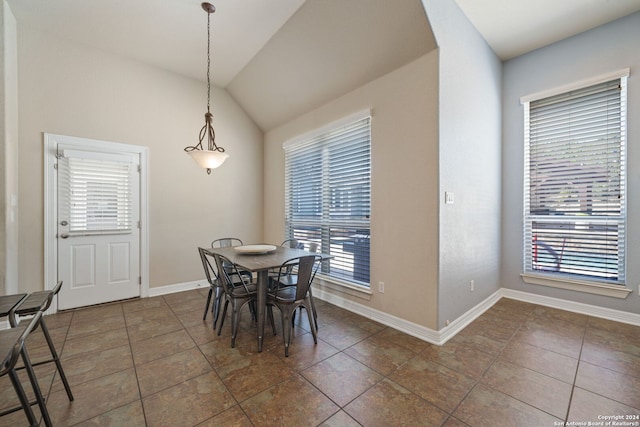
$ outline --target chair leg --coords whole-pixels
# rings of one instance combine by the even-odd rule
[[[45,400],[43,396],[36,377],[31,364],[26,347],[23,346],[21,353],[25,369],[27,372],[29,379],[43,418],[44,423],[46,427],[52,427],[53,425],[51,420],[47,409]]]
[[[232,302],[232,329],[231,344],[231,348],[235,348],[235,342],[239,326],[240,311],[241,305],[239,308],[237,300],[234,299]]]
[[[272,305],[267,305],[267,313],[271,324],[272,330],[274,336],[277,335],[275,327],[275,324],[273,314],[273,309]]]
[[[222,313],[222,317],[218,326],[218,328],[217,335],[220,336],[221,332],[224,322],[225,316],[226,318],[227,309],[229,302],[229,301],[226,297]]]
[[[48,345],[59,375],[62,381],[67,395],[69,400],[73,402],[74,398],[73,395],[58,355],[49,333],[48,328],[45,322],[44,317],[41,317],[39,323]]]
[[[221,301],[224,296],[224,290],[220,287],[216,287],[215,289],[212,310],[213,318],[213,329],[216,330],[216,325],[219,319],[220,313],[220,309]]]
[[[316,331],[318,330],[317,313],[315,306],[314,299],[312,295],[311,288],[311,286],[308,291],[308,295],[310,304],[311,311],[313,315],[313,320],[315,325]]]
[[[310,310],[306,307],[305,306],[305,310],[307,313],[308,318],[313,338],[314,338],[314,343],[317,344],[317,328],[314,323],[312,317],[312,313],[310,313],[314,310]]]
[[[213,290],[210,286],[209,291],[207,297],[205,308],[204,310],[203,321],[206,320],[207,315],[208,311],[212,296]]]
[[[10,369],[8,374],[18,397],[22,407],[28,420],[30,426],[37,426],[38,424],[37,420],[32,409],[28,399],[16,372],[15,369]]]
[[[285,357],[289,357],[289,348],[291,340],[291,335],[293,327],[291,320],[291,312],[288,310],[281,310],[282,318],[283,335],[285,350]]]

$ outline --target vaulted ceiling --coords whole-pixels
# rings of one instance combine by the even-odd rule
[[[417,58],[436,47],[421,0],[210,0],[218,9],[211,17],[211,71],[213,84],[227,89],[263,130],[269,130],[334,98],[348,92]],[[7,0],[19,24],[107,52],[141,61],[195,79],[204,80],[206,76],[206,34],[207,14],[202,10],[199,0],[118,0],[98,1],[76,0]],[[639,10],[640,0],[455,0],[501,58],[509,58]]]

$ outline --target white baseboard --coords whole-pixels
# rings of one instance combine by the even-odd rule
[[[574,302],[566,300],[544,296],[503,288],[499,291],[502,297],[513,299],[568,311],[609,320],[640,326],[640,314],[631,313],[597,306]]]
[[[149,297],[159,296],[169,294],[191,290],[196,289],[205,288],[209,288],[209,283],[204,279],[199,281],[187,282],[176,284],[149,288]]]
[[[345,298],[335,293],[329,293],[318,287],[314,292],[314,297],[388,326],[415,337],[436,345],[443,345],[502,298],[508,298],[587,315],[630,324],[640,326],[640,315],[601,307],[502,288],[497,291],[440,330],[434,330],[369,307]],[[207,280],[202,280],[158,287],[149,288],[149,296],[158,296],[195,289],[205,288],[209,286]]]

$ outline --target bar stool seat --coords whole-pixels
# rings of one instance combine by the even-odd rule
[[[28,324],[9,329],[0,330],[0,359],[2,362],[0,366],[0,376],[9,375],[12,384],[18,396],[21,406],[5,410],[0,415],[3,416],[17,411],[23,409],[28,420],[30,426],[37,426],[38,422],[31,407],[32,403],[29,401],[20,381],[16,371],[16,364],[20,355],[22,356],[24,367],[27,370],[31,384],[42,413],[45,425],[49,426],[51,423],[44,401],[43,397],[34,374],[24,343],[31,331],[36,327],[42,316],[42,312],[37,312]]]
[[[16,316],[26,316],[41,312],[43,313],[50,307],[53,297],[59,292],[63,282],[60,280],[52,290],[40,291],[29,294],[9,315],[9,321],[12,327],[17,326]],[[41,316],[36,326],[40,326],[49,348],[52,358],[35,363],[31,366],[37,366],[48,363],[54,362],[64,386],[68,397],[70,401],[74,400],[71,390],[58,355],[50,335],[45,320],[45,316]]]

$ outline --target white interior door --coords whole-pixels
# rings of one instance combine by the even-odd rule
[[[67,309],[140,296],[140,187],[139,154],[131,153],[84,151],[76,145],[59,144],[57,148],[58,166],[57,193],[57,240],[58,280],[63,280],[63,286],[58,296],[58,309]]]

